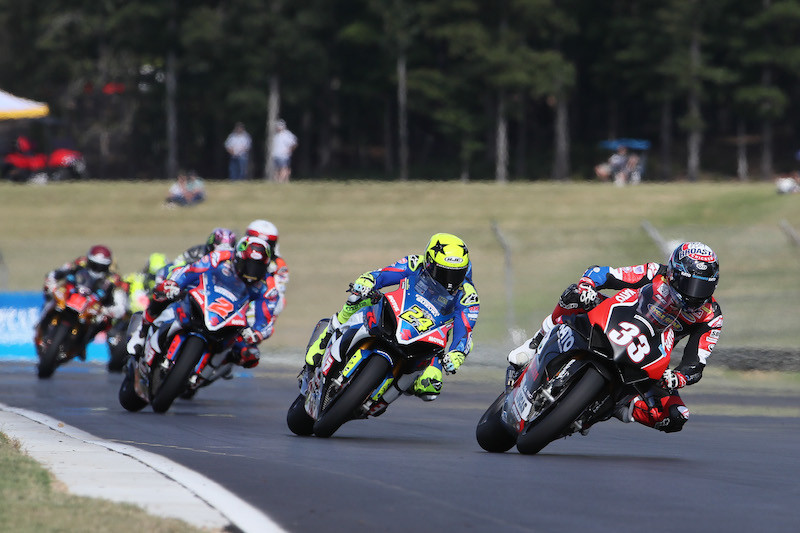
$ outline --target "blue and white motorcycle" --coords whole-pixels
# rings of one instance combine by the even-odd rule
[[[354,315],[340,330],[339,336],[328,344],[321,363],[310,376],[301,373],[300,394],[288,410],[287,422],[291,431],[299,435],[314,435],[325,438],[332,436],[346,421],[381,415],[388,405],[402,394],[409,394],[417,377],[421,374],[433,358],[441,358],[453,325],[454,297],[424,272],[403,280],[396,290],[385,293],[375,290],[368,296],[373,304]],[[328,323],[327,319],[319,322],[311,337],[311,343],[317,338]]]

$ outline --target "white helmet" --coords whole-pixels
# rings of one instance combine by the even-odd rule
[[[271,249],[273,257],[279,255],[278,242],[279,233],[277,227],[272,223],[266,220],[258,219],[251,222],[247,227],[246,232],[246,236],[251,236],[263,239],[268,243]]]

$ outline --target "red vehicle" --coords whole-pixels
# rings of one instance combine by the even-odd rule
[[[38,378],[49,378],[55,371],[57,367],[82,354],[91,339],[87,339],[89,329],[97,320],[102,310],[102,304],[93,287],[95,281],[85,269],[81,269],[73,276],[68,276],[53,292],[54,306],[42,322],[41,336],[36,339],[36,347],[39,358],[38,371]]]
[[[503,453],[515,445],[521,454],[535,454],[554,440],[579,432],[583,435],[593,423],[609,420],[617,404],[629,402],[633,395],[641,395],[651,408],[656,400],[646,393],[655,384],[661,384],[661,378],[669,363],[674,341],[673,325],[678,321],[679,307],[666,300],[653,298],[653,284],[637,290],[625,289],[605,300],[587,314],[568,316],[546,336],[537,355],[485,412],[476,429],[476,439],[485,451]]]
[[[86,178],[86,167],[84,158],[81,152],[67,148],[58,148],[49,153],[34,153],[31,141],[25,136],[21,135],[17,137],[13,150],[3,156],[2,177],[17,182],[25,182],[35,178],[44,178],[48,181],[61,181],[71,179]]]

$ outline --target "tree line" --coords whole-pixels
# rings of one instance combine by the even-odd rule
[[[250,173],[253,178],[266,177],[271,125],[280,116],[300,139],[293,163],[295,177],[494,180],[591,178],[593,165],[610,155],[598,147],[600,140],[623,137],[651,140],[646,179],[699,179],[701,175],[763,180],[792,169],[798,147],[796,125],[800,87],[800,0],[90,0],[19,2],[0,0],[0,65],[1,89],[50,104],[52,120],[32,127],[71,139],[87,156],[90,171],[96,178],[172,178],[180,167],[193,168],[206,177],[225,177],[227,157],[222,144],[236,121],[244,123],[254,139]]]

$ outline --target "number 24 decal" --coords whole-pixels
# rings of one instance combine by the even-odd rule
[[[618,328],[612,330],[607,334],[610,341],[620,346],[627,346],[627,353],[633,362],[638,363],[642,361],[649,353],[651,349],[646,337],[635,324],[627,322],[621,322]]]
[[[402,319],[410,323],[420,333],[428,330],[434,325],[433,321],[425,317],[422,310],[419,306],[415,305],[400,315]]]

